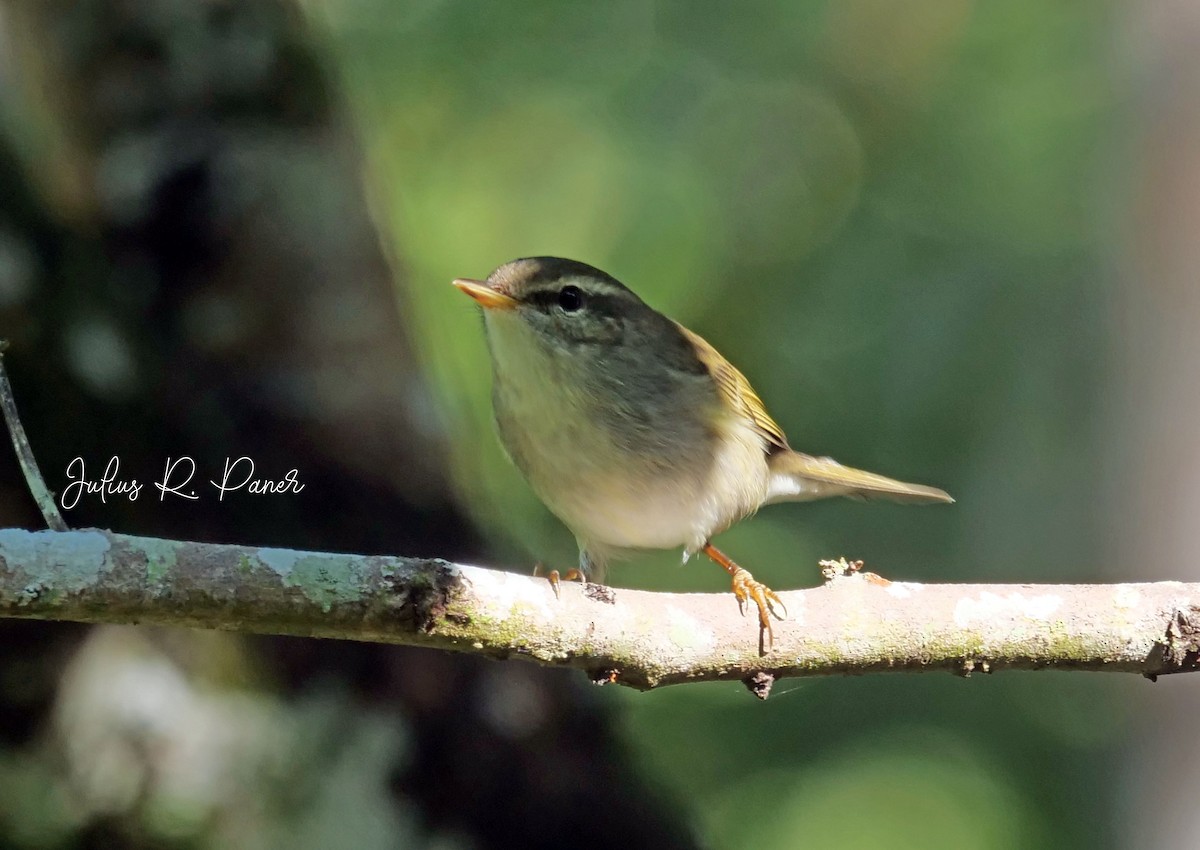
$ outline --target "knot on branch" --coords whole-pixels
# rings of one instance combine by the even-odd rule
[[[427,569],[407,585],[399,596],[399,614],[397,619],[402,622],[410,622],[414,630],[428,634],[433,632],[443,620],[449,619],[459,625],[464,625],[465,614],[449,612],[451,599],[461,591],[462,579],[446,562],[436,561],[427,562]]]
[[[1182,609],[1176,609],[1170,618],[1164,640],[1156,643],[1155,650],[1151,657],[1151,664],[1145,675],[1153,682],[1159,675],[1196,671],[1200,669],[1200,608],[1192,606]]]
[[[760,700],[766,700],[769,696],[776,677],[772,673],[765,671],[758,671],[743,679],[743,683],[751,693]]]

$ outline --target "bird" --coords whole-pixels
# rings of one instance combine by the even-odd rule
[[[568,572],[566,579],[600,580],[608,562],[644,550],[682,548],[684,562],[700,551],[727,571],[742,614],[751,601],[757,606],[760,647],[774,645],[771,615],[782,620],[787,611],[778,595],[711,543],[714,537],[767,504],[841,496],[915,503],[948,503],[954,500],[940,488],[900,481],[795,450],[745,376],[703,338],[654,309],[615,277],[581,261],[538,255],[499,265],[485,280],[458,278],[452,284],[481,306],[492,369],[492,401],[495,424],[504,450],[541,500],[573,533],[579,546],[579,567]],[[558,572],[550,573],[557,594]]]

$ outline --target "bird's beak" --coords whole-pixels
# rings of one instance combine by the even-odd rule
[[[510,296],[498,290],[487,282],[469,279],[455,279],[452,284],[476,301],[486,309],[510,310],[516,308],[519,302]]]

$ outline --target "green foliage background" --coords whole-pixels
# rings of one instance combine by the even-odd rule
[[[1109,295],[1122,238],[1128,114],[1108,3],[849,2],[690,4],[672,0],[579,5],[361,1],[309,6],[330,41],[368,152],[371,191],[409,275],[416,324],[455,444],[458,480],[508,550],[508,564],[574,561],[574,544],[503,459],[489,423],[489,371],[474,308],[446,284],[453,276],[480,276],[515,256],[555,253],[599,265],[714,343],[749,376],[797,447],[891,475],[943,486],[959,499],[951,509],[839,503],[776,507],[724,535],[721,545],[776,589],[816,584],[816,560],[845,553],[889,577],[914,580],[1049,581],[1107,578],[1098,457],[1110,338]],[[688,687],[640,696],[607,689],[601,698],[620,705],[630,742],[662,784],[684,801],[716,846],[890,848],[1096,847],[1110,845],[1117,791],[1109,777],[1130,724],[1128,695],[1145,686],[1129,677],[1006,674],[996,679],[904,676],[783,683],[766,705],[752,705],[739,685]],[[724,575],[707,564],[664,555],[616,567],[614,585],[718,591]]]

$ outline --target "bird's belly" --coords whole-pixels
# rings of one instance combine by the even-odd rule
[[[531,464],[517,452],[513,454],[542,501],[570,528],[582,544],[613,549],[667,549],[681,547],[690,552],[698,551],[710,538],[757,509],[765,497],[768,482],[761,448],[749,441],[732,441],[715,451],[707,464],[656,462],[648,465],[645,458],[615,452],[610,445],[603,451],[579,451],[568,429],[541,435],[539,461]],[[558,458],[570,459],[566,467],[550,470]]]
[[[665,549],[688,546],[707,535],[709,509],[705,505],[706,498],[700,482],[659,479],[634,488],[624,477],[584,477],[577,481],[577,486],[546,499],[549,506],[580,539],[614,549]]]
[[[615,549],[653,549],[685,546],[704,536],[713,514],[706,470],[688,470],[686,462],[673,463],[660,457],[650,464],[644,456],[633,455],[591,428],[577,429],[568,424],[526,420],[522,427],[515,427],[502,416],[497,417],[507,450],[541,500],[583,542]]]

